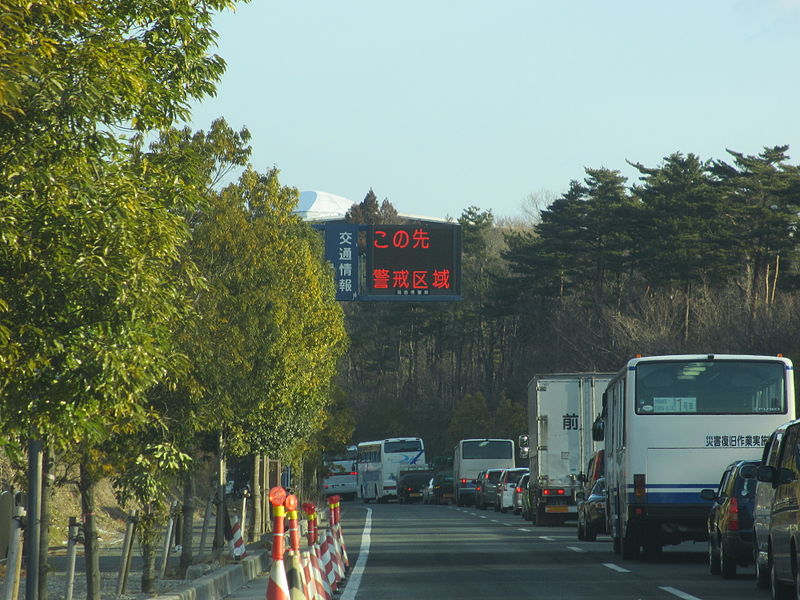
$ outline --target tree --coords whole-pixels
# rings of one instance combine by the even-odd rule
[[[788,146],[776,146],[764,149],[758,156],[749,156],[729,150],[734,159],[732,165],[720,160],[714,160],[711,169],[725,204],[725,218],[731,241],[740,252],[743,287],[753,312],[760,305],[770,305],[774,300],[781,269],[781,259],[796,251],[800,184],[800,167],[786,164]]]
[[[708,171],[709,162],[703,162],[694,154],[675,153],[665,158],[663,164],[656,168],[648,168],[638,163],[634,165],[642,174],[642,185],[634,186],[633,193],[642,203],[641,209],[632,219],[633,252],[639,271],[647,283],[671,295],[677,289],[684,297],[682,336],[685,343],[690,337],[690,310],[693,287],[704,281],[722,282],[731,275],[734,264],[731,242],[724,223],[721,198],[714,186]]]
[[[142,131],[169,125],[174,118],[187,116],[189,100],[212,92],[225,64],[208,51],[216,35],[210,27],[213,12],[233,5],[225,0],[159,2],[155,0],[29,3],[7,0],[0,11],[0,192],[0,364],[1,422],[11,441],[19,435],[40,437],[57,449],[80,441],[89,444],[103,440],[117,423],[143,418],[144,391],[157,381],[168,380],[181,361],[170,345],[170,326],[185,308],[182,277],[173,269],[186,233],[181,220],[170,211],[182,198],[170,178],[134,162],[120,134],[124,127]],[[99,597],[97,555],[92,551],[93,519],[87,516],[88,600]]]
[[[395,224],[401,222],[397,212],[388,199],[384,199],[382,203],[378,204],[377,197],[371,188],[361,203],[354,203],[347,212],[345,218],[347,222],[363,224]]]

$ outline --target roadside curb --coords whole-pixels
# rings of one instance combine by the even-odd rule
[[[221,600],[243,586],[248,582],[268,571],[270,562],[268,552],[262,550],[250,554],[244,559],[237,563],[228,565],[191,581],[187,581],[184,587],[157,595],[160,600]]]

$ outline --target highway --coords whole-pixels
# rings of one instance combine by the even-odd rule
[[[343,503],[342,521],[351,567],[349,579],[340,597],[344,600],[381,600],[491,598],[549,599],[644,599],[725,600],[769,598],[768,590],[756,590],[753,567],[740,568],[737,580],[726,580],[708,573],[705,544],[687,544],[665,548],[660,558],[626,561],[613,553],[610,538],[600,535],[597,542],[578,542],[574,525],[559,527],[534,527],[514,514],[451,506],[380,504]]]

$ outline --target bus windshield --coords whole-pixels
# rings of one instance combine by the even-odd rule
[[[462,459],[508,459],[513,458],[513,446],[510,440],[471,440],[462,442]]]
[[[773,414],[786,412],[785,365],[781,362],[742,360],[703,360],[689,361],[641,362],[636,367],[636,414]]]
[[[420,440],[401,440],[399,441],[387,441],[384,445],[384,453],[396,453],[420,451],[422,448]]]

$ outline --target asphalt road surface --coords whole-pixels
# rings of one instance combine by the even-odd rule
[[[726,600],[769,598],[769,591],[756,589],[753,567],[740,568],[736,580],[726,580],[708,573],[705,544],[687,544],[666,548],[659,558],[627,561],[614,554],[609,537],[599,536],[597,542],[578,542],[574,525],[558,527],[534,527],[517,515],[464,507],[423,505],[371,504],[343,503],[342,522],[351,568],[346,587],[339,597],[343,600],[460,600],[465,598],[564,599],[601,599]],[[264,592],[251,590],[254,598]]]

